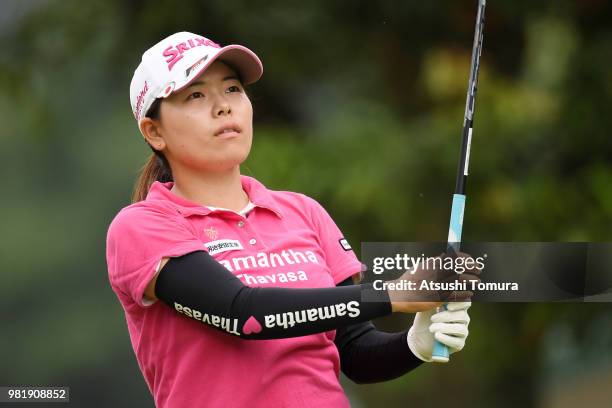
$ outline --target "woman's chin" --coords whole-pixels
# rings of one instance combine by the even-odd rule
[[[207,172],[214,172],[218,173],[223,172],[228,172],[236,169],[245,161],[247,157],[236,158],[232,160],[226,160],[213,162],[209,161],[202,166],[201,165],[199,170]]]

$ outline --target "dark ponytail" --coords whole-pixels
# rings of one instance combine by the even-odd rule
[[[173,181],[171,169],[169,164],[163,153],[155,149],[149,145],[153,153],[149,158],[147,162],[142,168],[139,176],[134,186],[132,198],[132,204],[144,200],[150,188],[154,181],[166,182]],[[160,117],[160,111],[161,99],[156,99],[146,115],[149,118],[158,120]]]

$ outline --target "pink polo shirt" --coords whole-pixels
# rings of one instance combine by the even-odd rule
[[[361,271],[362,266],[340,231],[323,207],[313,199],[300,193],[270,190],[254,178],[241,175],[242,185],[254,206],[246,217],[226,209],[210,209],[180,197],[169,191],[173,183],[153,183],[145,200],[123,208],[112,221],[107,234],[107,263],[110,282],[124,310],[132,345],[140,368],[158,407],[345,407],[350,405],[338,380],[340,370],[339,355],[334,343],[335,331],[293,338],[268,340],[245,340],[179,314],[160,301],[153,303],[142,301],[145,288],[154,275],[162,258],[179,256],[198,250],[206,250],[248,286],[300,288],[330,287]]]

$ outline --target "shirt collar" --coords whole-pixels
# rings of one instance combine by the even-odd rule
[[[186,199],[175,194],[170,191],[174,183],[170,182],[163,183],[155,180],[152,184],[146,197],[146,201],[153,201],[157,200],[170,201],[179,213],[186,217],[195,214],[206,215],[213,211],[206,207]],[[242,175],[240,176],[242,187],[255,207],[260,207],[271,211],[280,218],[283,218],[280,207],[268,189],[256,179],[252,177]]]

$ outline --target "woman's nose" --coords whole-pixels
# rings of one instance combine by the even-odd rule
[[[215,116],[220,116],[227,115],[231,113],[231,108],[228,102],[223,98],[221,98],[217,103],[215,107]]]

